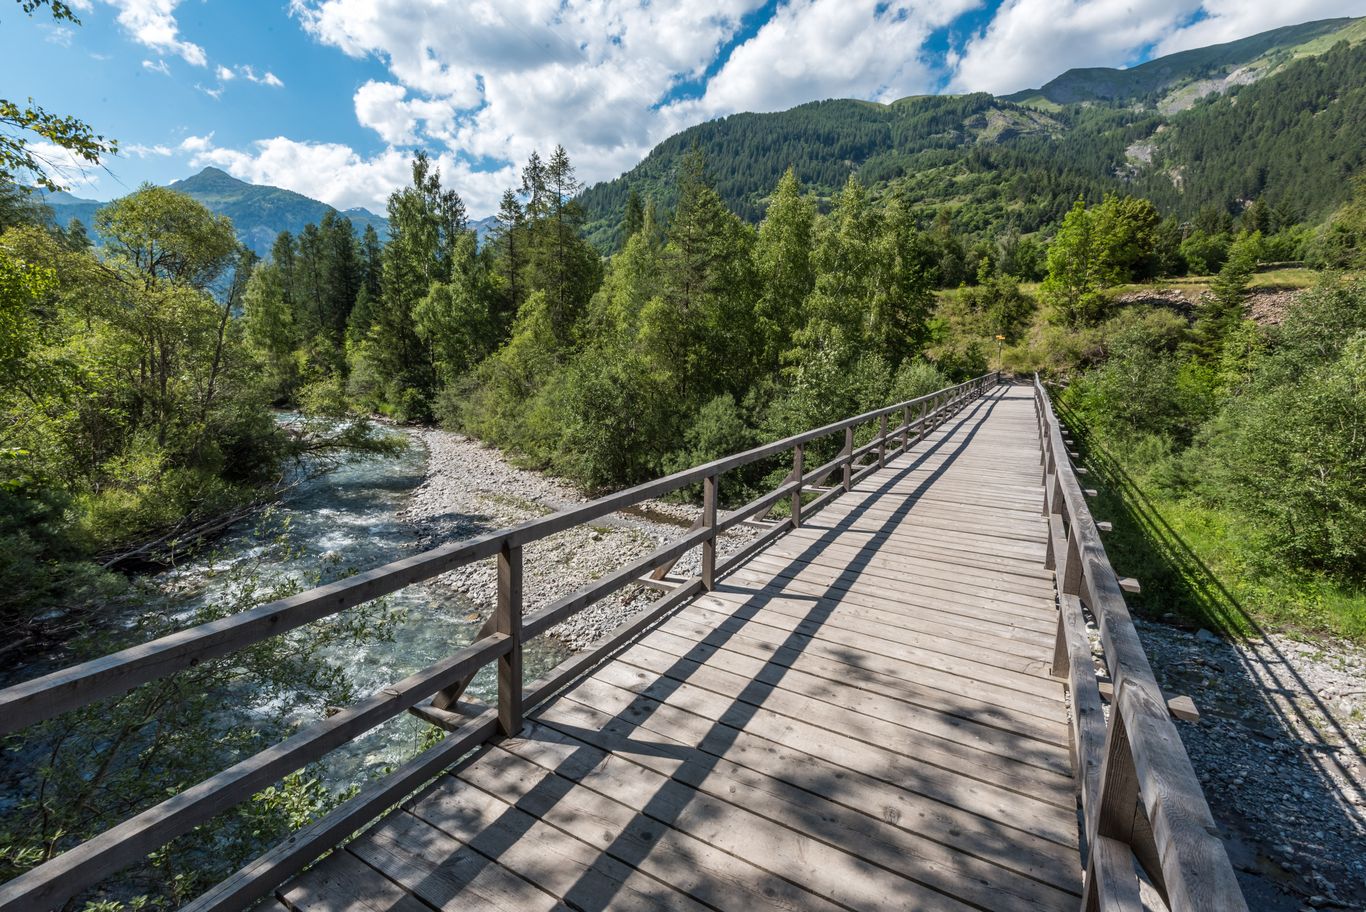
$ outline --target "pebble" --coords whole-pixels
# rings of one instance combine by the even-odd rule
[[[419,527],[428,547],[492,531],[585,503],[589,498],[569,485],[543,474],[515,466],[499,451],[471,438],[436,428],[409,431],[420,438],[428,453],[427,477],[413,492],[399,515]],[[701,513],[696,505],[646,500],[635,511],[610,514],[531,543],[524,548],[523,575],[524,613],[528,614],[681,536]],[[584,650],[656,599],[659,591],[629,586],[594,603],[547,632],[573,651]],[[490,611],[496,599],[496,571],[490,559],[450,571],[428,584],[459,591]],[[723,535],[718,556],[734,553],[754,538],[754,531],[741,527]],[[671,573],[686,576],[697,573],[700,559],[696,547],[684,555]]]
[[[1221,832],[1235,844],[1259,847],[1263,860],[1240,863],[1240,877],[1251,908],[1273,912],[1323,906],[1366,909],[1366,865],[1366,818],[1362,809],[1366,786],[1360,759],[1366,754],[1366,714],[1323,695],[1366,691],[1366,647],[1323,638],[1307,644],[1284,634],[1263,632],[1255,639],[1227,642],[1204,628],[1192,633],[1167,624],[1138,618],[1135,625],[1161,686],[1168,695],[1189,694],[1202,712],[1199,722],[1176,724]]]

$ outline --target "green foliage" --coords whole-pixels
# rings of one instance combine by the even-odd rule
[[[1218,272],[1228,255],[1231,239],[1227,233],[1221,232],[1211,234],[1197,229],[1180,242],[1179,253],[1192,274],[1206,275]]]
[[[24,104],[0,98],[0,187],[12,185],[20,178],[26,178],[36,185],[53,192],[63,189],[59,182],[64,176],[59,165],[48,158],[46,153],[33,145],[34,138],[56,146],[91,165],[99,165],[103,156],[117,154],[117,142],[97,133],[88,125],[77,118],[48,112],[30,98]],[[47,7],[54,20],[80,24],[70,5],[60,0],[19,0],[19,7],[25,14],[32,15],[40,8]]]
[[[1042,299],[1052,307],[1058,321],[1070,326],[1084,325],[1098,322],[1107,308],[1107,300],[1101,292],[1105,288],[1119,283],[1120,277],[1105,253],[1106,239],[1101,235],[1095,214],[1087,209],[1083,200],[1079,198],[1048,249],[1048,275],[1040,289]]]
[[[240,256],[230,224],[175,191],[146,187],[105,208],[99,218],[109,243],[103,260],[66,234],[31,225],[12,227],[0,237],[0,489],[4,491],[7,521],[0,525],[6,598],[0,606],[0,626],[41,635],[59,604],[58,626],[110,591],[110,579],[84,561],[95,553],[119,554],[139,543],[251,501],[279,477],[280,460],[293,448],[269,416],[266,392],[290,365],[288,314],[271,323],[267,300],[281,316],[278,270],[251,280],[252,256]],[[235,274],[225,298],[217,300],[204,291],[231,267]],[[265,383],[255,361],[264,351],[279,371]],[[241,322],[232,317],[239,306],[248,312]]]
[[[1139,525],[1117,542],[1126,571],[1152,574],[1152,594],[1145,581],[1144,602],[1240,633],[1258,618],[1356,636],[1366,635],[1362,583],[1366,578],[1366,452],[1359,444],[1366,430],[1366,289],[1359,278],[1327,279],[1301,299],[1280,326],[1262,329],[1241,317],[1241,290],[1264,240],[1255,231],[1236,242],[1216,288],[1190,328],[1174,314],[1130,308],[1096,330],[1104,352],[1099,364],[1073,381],[1062,400],[1071,421],[1087,431],[1094,452],[1102,448],[1107,456],[1087,458],[1123,490],[1122,508]]]
[[[1267,544],[1298,565],[1357,575],[1366,574],[1366,542],[1360,532],[1366,525],[1366,454],[1359,442],[1366,431],[1366,288],[1358,281],[1318,288],[1288,317],[1245,391],[1231,399],[1198,455],[1201,471],[1208,480],[1203,491],[1213,500],[1255,519]]]

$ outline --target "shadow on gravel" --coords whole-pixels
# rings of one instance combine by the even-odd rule
[[[1138,575],[1163,621],[1178,621],[1173,611],[1229,635],[1227,641],[1204,630],[1194,633],[1166,623],[1141,623],[1139,629],[1160,684],[1169,695],[1189,694],[1201,710],[1201,721],[1176,723],[1225,840],[1250,908],[1272,912],[1310,908],[1366,908],[1366,810],[1358,803],[1366,793],[1366,755],[1343,721],[1343,712],[1318,693],[1289,655],[1286,641],[1269,633],[1188,545],[1129,475],[1064,406],[1057,407],[1102,491],[1097,512],[1114,523],[1113,539],[1124,542],[1121,575]],[[1143,612],[1145,596],[1137,596],[1133,606]]]

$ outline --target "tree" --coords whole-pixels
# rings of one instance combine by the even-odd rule
[[[546,294],[553,328],[558,339],[567,341],[569,332],[601,279],[601,267],[598,256],[581,236],[583,220],[582,209],[574,198],[582,188],[563,146],[556,146],[549,162],[543,165],[534,153],[524,172],[524,192],[528,197],[525,211],[530,242],[527,252],[528,290],[543,290]]]
[[[103,156],[117,154],[117,142],[94,132],[93,128],[77,118],[48,112],[29,98],[26,103],[18,103],[0,97],[0,184],[14,183],[23,175],[48,191],[60,191],[61,165],[51,160],[46,152],[34,146],[31,134],[53,144],[92,165],[99,165]],[[40,7],[49,7],[54,20],[80,24],[70,5],[59,0],[18,0],[21,10],[30,16]]]
[[[1263,239],[1259,232],[1239,238],[1232,246],[1227,260],[1211,284],[1210,293],[1202,297],[1192,329],[1188,351],[1207,363],[1212,363],[1218,359],[1225,342],[1245,317],[1244,302],[1248,286],[1258,261]]]
[[[919,354],[927,341],[927,323],[935,302],[930,276],[933,256],[928,242],[914,226],[909,209],[899,193],[885,204],[875,250],[876,271],[866,319],[866,337],[871,350],[878,352],[892,365]]]
[[[289,401],[299,380],[297,354],[301,342],[283,273],[278,264],[270,263],[256,270],[247,284],[243,301],[243,325],[246,345],[263,367],[263,382],[277,404]]]
[[[460,237],[467,231],[463,201],[455,191],[442,188],[439,173],[425,153],[419,152],[412,163],[412,185],[393,192],[388,203],[390,239],[382,254],[381,306],[374,309],[374,321],[364,345],[352,350],[355,357],[369,360],[372,373],[382,379],[381,404],[405,420],[430,418],[432,398],[436,391],[435,353],[415,329],[414,312],[421,300],[429,294],[433,283],[446,280],[451,274]]]
[[[1055,319],[1070,326],[1079,326],[1098,322],[1108,305],[1101,289],[1116,283],[1117,278],[1111,265],[1104,257],[1103,240],[1098,234],[1096,222],[1083,199],[1078,198],[1049,247],[1047,263],[1049,272],[1040,289],[1041,297],[1054,308]]]
[[[789,168],[775,189],[764,220],[760,225],[754,254],[757,276],[763,289],[756,305],[757,328],[763,335],[763,363],[771,369],[778,367],[781,354],[790,344],[792,335],[800,328],[804,302],[814,287],[815,277],[811,256],[816,211],[814,201],[804,193],[793,169]]]
[[[623,222],[623,244],[632,237],[644,226],[644,208],[639,196],[633,188],[628,195]]]
[[[514,191],[508,189],[502,196],[492,237],[496,253],[495,271],[501,280],[502,290],[502,302],[498,308],[497,321],[501,334],[511,323],[522,300],[523,293],[522,274],[525,268],[526,222],[524,211]]]
[[[238,246],[231,223],[226,217],[215,215],[190,197],[168,188],[145,184],[138,190],[99,210],[95,218],[96,226],[112,256],[121,258],[140,275],[149,289],[163,281],[202,291],[221,275],[236,255]]]
[[[677,179],[678,202],[661,259],[661,295],[648,305],[641,319],[641,339],[677,379],[683,400],[691,402],[694,396],[729,391],[742,393],[756,361],[752,345],[754,282],[751,257],[752,233],[729,211],[708,181],[701,153],[690,153],[683,161]]]
[[[433,283],[427,295],[419,301],[414,310],[414,323],[417,334],[432,350],[437,383],[444,386],[460,378],[489,353],[497,342],[493,318],[496,302],[496,291],[489,272],[487,257],[477,253],[474,232],[466,232],[457,242],[452,270],[448,281]]]

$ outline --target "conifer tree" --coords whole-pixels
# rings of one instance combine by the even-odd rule
[[[776,369],[782,352],[788,347],[793,333],[800,327],[804,304],[815,283],[811,252],[816,213],[814,201],[805,193],[793,169],[788,168],[773,194],[764,221],[760,224],[755,251],[755,263],[762,290],[756,310],[763,336],[763,361],[771,369]]]

